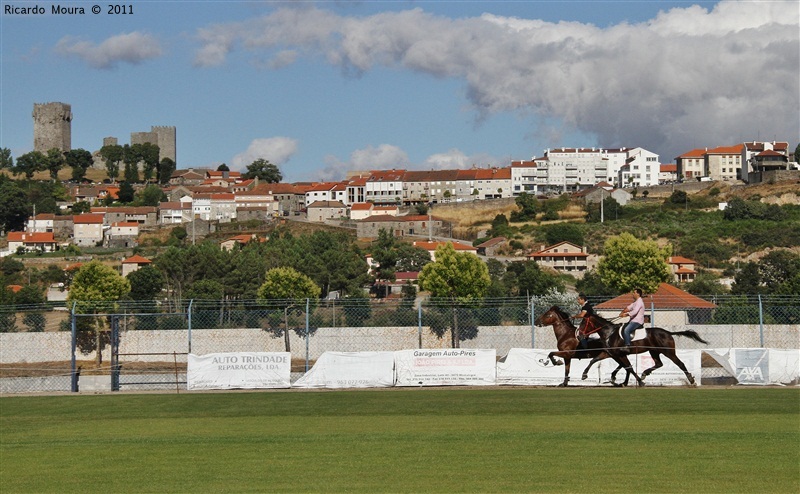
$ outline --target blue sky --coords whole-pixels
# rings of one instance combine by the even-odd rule
[[[789,141],[792,150],[800,137],[800,6],[796,1],[705,2],[647,1],[565,1],[401,1],[279,2],[133,1],[131,15],[91,14],[92,2],[60,2],[61,6],[84,7],[85,15],[51,15],[51,2],[2,1],[0,16],[0,147],[10,148],[14,157],[33,149],[32,104],[57,100],[73,105],[72,146],[96,151],[108,135],[128,144],[131,132],[146,131],[153,125],[176,125],[178,167],[215,167],[223,162],[240,171],[258,157],[277,163],[288,181],[341,179],[346,171],[391,168],[430,169],[498,165],[542,155],[545,147],[644,147],[659,154],[665,164],[692,148],[728,145],[753,139]],[[42,6],[47,15],[8,14],[5,7]]]

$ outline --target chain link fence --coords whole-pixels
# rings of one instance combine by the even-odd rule
[[[574,315],[580,309],[573,297],[554,292],[530,298],[489,299],[468,304],[450,300],[391,299],[232,301],[127,302],[0,307],[0,393],[65,392],[96,389],[185,389],[187,355],[230,352],[291,352],[293,381],[298,378],[326,351],[350,352],[456,348],[495,349],[498,356],[506,355],[511,348],[554,349],[557,343],[551,327],[535,327],[534,319],[554,304]],[[644,299],[648,314],[647,326],[658,326],[670,331],[695,330],[710,344],[704,345],[684,339],[677,340],[679,348],[800,348],[800,296],[776,296],[754,295],[701,297],[703,303],[681,299]],[[590,300],[600,314],[613,319],[621,309],[602,297]],[[710,361],[707,372],[704,358],[704,377],[720,377]]]

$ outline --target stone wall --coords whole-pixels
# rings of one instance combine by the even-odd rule
[[[71,121],[73,117],[71,110],[71,105],[58,102],[50,102],[52,103],[34,104],[33,114],[34,124],[34,150],[47,154],[49,149],[56,148],[64,152],[71,150]]]

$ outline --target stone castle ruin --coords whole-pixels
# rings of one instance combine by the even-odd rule
[[[149,143],[159,146],[159,161],[168,158],[177,163],[176,154],[176,127],[172,126],[151,126],[150,132],[135,132],[131,133],[130,142],[131,145]]]
[[[71,150],[71,123],[73,116],[71,110],[71,105],[58,102],[49,102],[51,103],[34,104],[33,114],[34,124],[34,150],[46,154],[50,149],[55,148],[60,150],[66,152]]]
[[[63,152],[71,151],[71,122],[73,118],[70,104],[58,102],[49,103],[35,103],[32,116],[34,120],[34,150],[46,154],[50,149],[55,148]],[[151,126],[151,130],[147,132],[132,132],[130,138],[130,144],[139,144],[150,143],[159,146],[159,161],[165,158],[169,158],[177,163],[176,154],[176,126]],[[94,161],[93,168],[103,169],[105,165],[97,150],[93,153]],[[116,137],[104,137],[103,145],[117,145],[118,141]]]

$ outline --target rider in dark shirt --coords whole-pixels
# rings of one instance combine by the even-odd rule
[[[581,318],[581,322],[579,326],[579,335],[583,335],[590,316],[595,314],[593,307],[587,299],[585,294],[582,293],[578,295],[578,301],[581,306],[581,308],[579,312],[572,317],[575,318]],[[587,338],[580,337],[581,346],[586,347]]]

